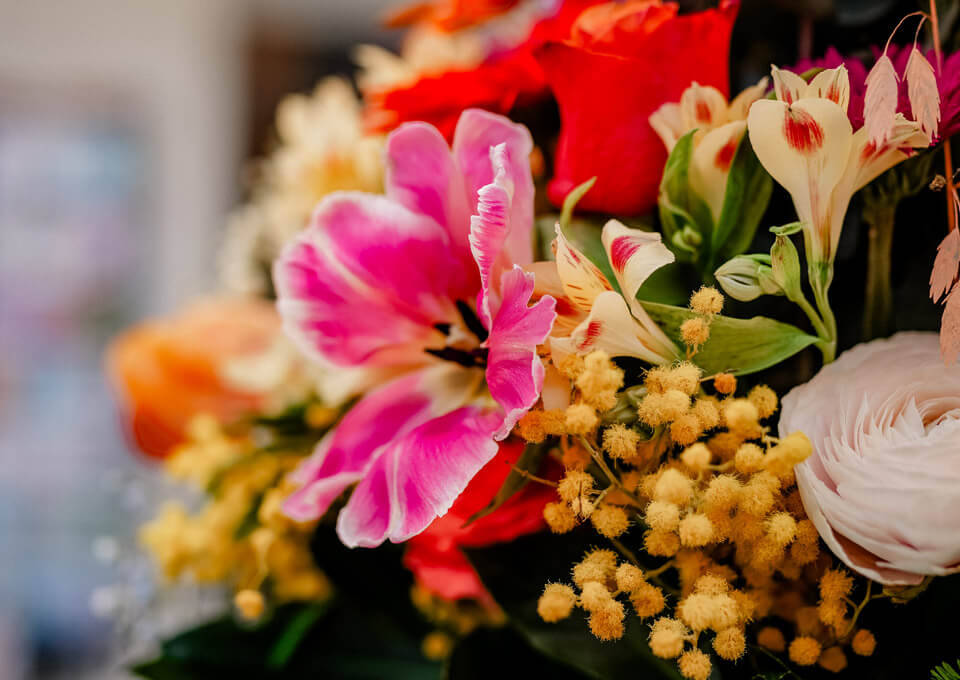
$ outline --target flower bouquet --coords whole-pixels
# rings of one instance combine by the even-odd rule
[[[783,64],[731,95],[727,54],[747,37],[734,30],[740,3],[726,0],[689,12],[661,0],[435,0],[397,11],[388,21],[409,31],[400,56],[367,45],[357,51],[359,91],[337,78],[283,101],[277,115],[278,148],[262,162],[251,200],[232,217],[220,262],[224,290],[173,317],[135,327],[112,343],[106,364],[135,443],[173,478],[197,489],[193,504],[167,503],[139,533],[164,588],[189,581],[229,589],[233,604],[221,619],[175,634],[134,671],[146,678],[280,677],[413,678],[547,677],[586,678],[959,678],[960,534],[960,237],[950,138],[960,127],[960,57],[943,54],[936,4],[904,18],[882,48]],[[895,225],[916,247],[893,249]],[[915,224],[910,215],[932,207],[932,220]]]

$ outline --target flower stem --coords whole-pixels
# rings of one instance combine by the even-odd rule
[[[838,333],[836,319],[829,302],[828,293],[830,282],[832,278],[832,264],[825,265],[830,271],[810,272],[810,281],[818,311],[823,322],[824,332],[821,336],[822,342],[818,345],[823,355],[824,364],[830,363],[835,359]]]
[[[893,303],[890,276],[892,245],[897,201],[882,201],[864,206],[863,217],[869,226],[868,237],[868,257],[864,311],[862,325],[862,338],[864,341],[887,336],[893,331]]]

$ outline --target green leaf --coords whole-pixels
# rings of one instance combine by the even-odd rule
[[[328,608],[328,603],[307,606],[293,618],[269,652],[266,662],[269,668],[277,669],[285,667],[310,629],[320,620]]]
[[[714,235],[712,247],[713,251],[709,271],[713,270],[713,265],[745,252],[750,245],[769,202],[773,184],[772,180],[755,155],[747,133],[745,133],[739,144],[731,164],[721,212]]]
[[[957,660],[956,667],[952,667],[948,662],[945,662],[931,670],[931,680],[960,680],[960,660]]]
[[[658,203],[664,242],[677,256],[681,261],[697,260],[704,251],[709,252],[709,245],[713,228],[713,221],[709,208],[702,198],[692,190],[689,180],[689,170],[693,149],[694,130],[679,139],[668,157],[661,180]],[[685,227],[700,236],[702,248],[694,248],[688,239],[683,238]]]
[[[561,213],[559,220],[561,228],[565,231],[567,226],[570,222],[577,203],[592,187],[598,178],[595,176],[576,187],[568,193],[563,202]]]
[[[579,530],[566,535],[560,540],[549,534],[537,534],[487,548],[467,550],[468,556],[485,585],[508,615],[511,625],[539,652],[596,680],[677,680],[681,678],[674,661],[661,659],[653,655],[647,643],[649,627],[636,616],[627,616],[624,638],[614,642],[602,642],[591,634],[583,614],[580,610],[566,620],[553,624],[545,623],[536,613],[537,602],[546,582],[568,578],[570,566],[581,559],[585,550],[596,541],[596,534],[588,530]]]
[[[488,505],[471,516],[463,526],[468,526],[477,520],[495,511],[526,485],[529,480],[520,470],[536,474],[548,448],[545,443],[528,443],[513,469],[508,475],[501,487]]]
[[[794,326],[764,317],[746,319],[718,316],[713,319],[710,328],[710,338],[692,360],[709,375],[725,371],[740,375],[753,373],[775,365],[818,341],[817,337],[808,334]],[[683,322],[698,315],[686,308],[640,301],[651,317],[666,333],[682,346],[680,327]]]

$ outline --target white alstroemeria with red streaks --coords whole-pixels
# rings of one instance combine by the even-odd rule
[[[347,546],[375,546],[387,539],[398,543],[422,532],[436,517],[444,515],[470,480],[493,456],[516,422],[539,398],[545,371],[536,347],[547,339],[555,317],[554,300],[547,297],[529,307],[535,277],[517,266],[531,262],[534,189],[529,164],[532,142],[529,131],[504,117],[469,109],[459,120],[451,150],[435,127],[420,122],[403,125],[387,141],[386,196],[337,192],[318,205],[309,228],[286,249],[273,268],[279,308],[289,335],[311,356],[336,366],[389,367],[402,374],[362,398],[294,475],[302,488],[287,501],[284,512],[299,520],[318,518],[352,483],[357,485],[338,519],[338,534]]]
[[[790,192],[803,228],[808,261],[813,266],[832,263],[849,202],[854,193],[883,172],[909,157],[914,149],[928,146],[931,140],[922,130],[920,124],[897,114],[887,140],[879,145],[870,141],[866,126],[854,132],[847,116],[849,100],[849,80],[846,67],[823,70],[807,84],[799,75],[773,68],[772,73],[777,100],[758,100],[751,106],[747,121],[751,142],[758,159],[774,179]]]
[[[537,294],[549,294],[556,299],[557,319],[549,346],[554,360],[573,354],[586,354],[599,349],[612,356],[632,356],[654,364],[670,363],[680,357],[677,347],[650,317],[637,299],[637,291],[653,271],[674,261],[674,255],[662,243],[660,234],[629,228],[616,220],[609,220],[602,230],[602,241],[622,294],[616,291],[606,277],[587,257],[565,238],[559,225],[556,229],[557,237],[553,243],[556,262],[537,262],[533,268],[537,277]]]
[[[746,117],[751,105],[763,96],[768,86],[768,78],[763,78],[760,82],[742,91],[728,104],[726,97],[715,88],[694,83],[684,91],[679,102],[664,104],[650,116],[649,123],[664,143],[668,153],[672,151],[678,140],[692,130],[696,130],[689,174],[690,185],[707,204],[715,221],[719,220],[726,191],[726,183],[734,156],[746,129]]]

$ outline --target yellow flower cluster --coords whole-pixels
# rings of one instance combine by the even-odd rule
[[[264,609],[261,587],[276,601],[305,600],[324,600],[331,594],[331,586],[323,572],[316,568],[309,550],[309,538],[313,525],[299,524],[282,515],[281,504],[294,489],[285,478],[302,457],[303,453],[261,452],[255,448],[248,435],[229,437],[212,421],[200,417],[190,427],[190,439],[176,450],[166,463],[167,470],[174,478],[187,481],[211,493],[210,499],[198,513],[191,515],[181,503],[166,503],[157,516],[140,528],[140,542],[151,556],[164,580],[170,582],[188,578],[201,583],[225,583],[238,590],[234,605],[244,618],[258,618]]]
[[[411,600],[415,607],[431,624],[436,625],[437,629],[426,635],[421,643],[421,650],[425,657],[432,660],[442,660],[448,657],[453,650],[457,640],[466,636],[481,626],[497,627],[506,624],[506,615],[494,602],[480,602],[471,599],[453,600],[445,599],[432,593],[418,584],[414,584],[410,589]]]
[[[544,519],[553,533],[567,533],[586,520],[619,551],[595,549],[573,568],[572,584],[548,583],[537,607],[544,622],[566,619],[578,606],[588,613],[590,631],[602,641],[623,636],[628,600],[639,618],[657,617],[650,630],[650,645],[655,655],[676,660],[683,677],[705,680],[711,672],[710,656],[700,649],[707,635],[716,656],[733,662],[745,653],[748,624],[774,615],[795,625],[795,634],[789,645],[780,629],[766,626],[757,633],[757,644],[787,654],[797,664],[816,664],[835,672],[846,666],[845,646],[860,654],[872,653],[875,640],[867,630],[856,631],[848,611],[853,579],[830,567],[833,558],[820,550],[818,531],[805,514],[792,469],[813,451],[809,440],[800,431],[778,440],[764,423],[779,408],[776,394],[767,386],[757,386],[738,398],[736,377],[723,373],[705,381],[699,368],[689,361],[654,367],[646,373],[642,387],[608,394],[622,384],[622,371],[603,353],[595,352],[584,358],[566,357],[556,369],[571,382],[571,405],[564,411],[533,411],[518,424],[517,433],[533,442],[557,435],[560,444],[554,452],[566,469],[556,486],[557,500],[544,506]],[[706,319],[719,311],[721,302],[703,289],[694,295],[693,307]],[[637,406],[634,419],[622,417],[627,393]],[[820,602],[809,602],[811,584],[820,583]],[[631,537],[643,546],[627,546]],[[660,566],[647,567],[659,557]],[[628,533],[632,525],[643,531]]]

